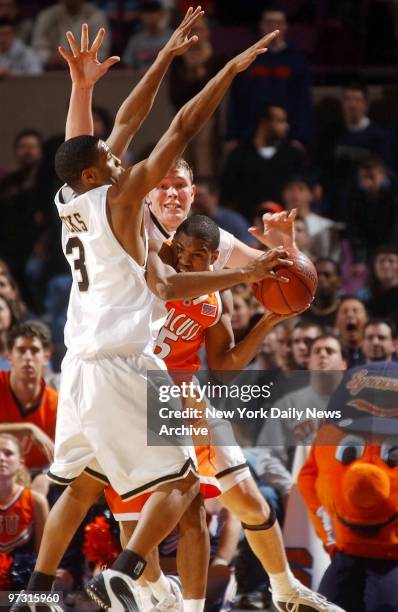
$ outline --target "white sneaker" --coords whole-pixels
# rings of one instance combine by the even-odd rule
[[[183,612],[183,599],[180,580],[175,576],[166,576],[170,584],[171,589],[171,593],[162,600],[157,602],[154,608],[154,611],[159,612]]]
[[[340,607],[330,602],[323,596],[311,590],[300,583],[299,584],[293,594],[286,596],[272,596],[272,602],[278,612],[308,612],[312,611],[327,612],[347,612]]]
[[[135,595],[136,586],[133,581],[128,575],[111,569],[107,569],[92,578],[85,586],[85,590],[91,599],[101,607],[105,609],[109,608],[114,612],[140,612]]]

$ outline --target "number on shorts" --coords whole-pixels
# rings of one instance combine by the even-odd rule
[[[66,255],[73,255],[74,270],[79,273],[77,277],[79,291],[83,292],[87,291],[89,287],[89,282],[86,265],[85,264],[85,253],[84,246],[80,239],[76,236],[69,239],[66,245]],[[78,254],[77,258],[73,250],[74,248],[78,249]]]

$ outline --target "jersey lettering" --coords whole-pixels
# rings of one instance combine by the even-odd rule
[[[76,233],[87,232],[88,229],[86,224],[79,213],[75,213],[71,215],[60,216],[61,220],[64,224],[68,230],[68,231]]]

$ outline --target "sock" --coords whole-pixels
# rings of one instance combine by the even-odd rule
[[[111,569],[124,573],[131,577],[134,581],[135,580],[140,577],[144,570],[146,565],[146,561],[139,555],[130,550],[126,549],[119,556],[113,564]]]
[[[183,612],[203,612],[205,604],[205,599],[184,599],[183,602]]]
[[[34,571],[31,576],[28,583],[27,588],[28,591],[51,591],[55,577],[54,575],[48,575],[38,571]]]
[[[166,597],[171,594],[171,587],[169,582],[163,573],[161,573],[160,577],[157,581],[153,582],[147,581],[148,585],[156,599],[160,602]]]
[[[152,597],[152,592],[149,586],[146,585],[144,586],[140,584],[139,587],[139,591],[143,607],[144,610],[153,609],[154,606],[151,599]]]
[[[289,595],[296,590],[297,586],[300,584],[291,571],[289,565],[287,565],[285,571],[280,573],[273,574],[269,574],[270,583],[274,600],[281,595]]]

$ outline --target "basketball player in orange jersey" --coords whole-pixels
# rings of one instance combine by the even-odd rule
[[[156,342],[155,353],[164,360],[170,371],[197,372],[201,365],[199,351],[205,344],[208,368],[214,371],[239,371],[245,368],[255,356],[266,335],[276,324],[292,315],[282,316],[267,312],[240,343],[235,345],[231,322],[232,312],[232,296],[228,289],[221,294],[217,292],[192,299],[167,302],[168,315]],[[278,611],[297,610],[327,610],[336,612],[341,609],[304,586],[292,575],[286,557],[280,530],[275,514],[259,491],[239,447],[215,446],[214,450],[219,482],[222,492],[219,501],[241,521],[248,542],[270,577],[273,603]],[[179,272],[201,272],[211,269],[219,254],[218,249],[220,234],[218,226],[209,218],[203,215],[192,215],[177,228],[171,246],[175,268]],[[118,520],[123,518],[123,537],[127,538],[134,527],[140,509],[146,502],[145,498],[136,498],[130,502],[125,502],[107,490],[107,498],[113,513]],[[205,573],[198,571],[198,558],[191,554],[192,563],[181,578],[185,589],[184,579],[194,577],[198,586],[205,578]],[[146,572],[150,583],[160,578],[161,572],[156,554],[151,556]],[[192,541],[196,535],[191,532]]]

